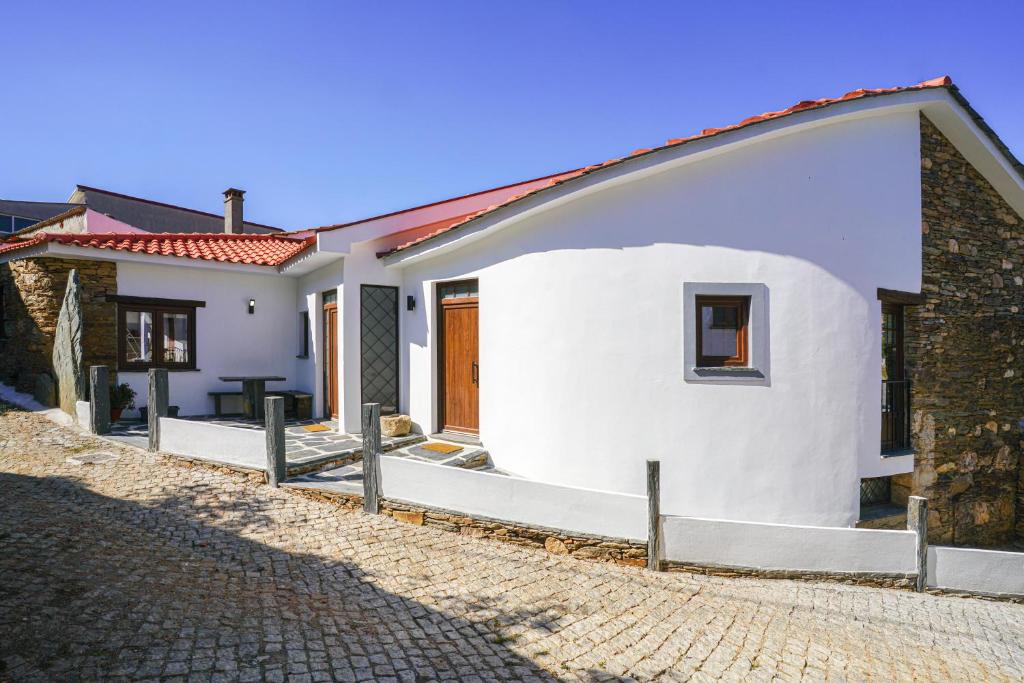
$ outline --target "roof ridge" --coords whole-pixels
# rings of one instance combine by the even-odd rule
[[[560,176],[580,170],[580,168],[548,174],[533,178],[476,191],[427,203],[351,221],[336,224],[298,229],[285,232],[289,234],[305,232],[310,230],[319,231],[334,230],[414,211],[473,197],[504,189],[510,188]]]
[[[461,220],[393,248],[381,256],[395,253],[432,239],[493,212],[500,208],[513,204],[523,199],[607,167],[619,164],[631,159],[744,128],[764,122],[781,118],[804,111],[822,108],[845,101],[881,95],[936,88],[957,89],[950,76],[946,75],[923,81],[913,85],[870,89],[862,88],[850,91],[838,97],[803,100],[782,110],[765,112],[759,115],[748,117],[735,124],[713,128],[706,128],[692,136],[670,139],[660,146],[638,149],[626,155],[562,174],[554,174],[550,183],[507,198],[502,201],[473,213]]]
[[[158,206],[185,211],[214,218],[223,218],[222,215],[182,206],[135,196],[80,184],[76,184],[76,190],[90,191]],[[244,224],[286,232],[288,232],[280,228],[247,220],[243,220]]]

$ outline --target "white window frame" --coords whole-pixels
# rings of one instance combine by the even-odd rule
[[[685,382],[694,383],[763,385],[770,385],[768,287],[762,283],[735,283],[683,282],[683,373]],[[697,367],[696,300],[697,296],[709,296],[747,297],[750,301],[747,326],[749,357],[748,365],[741,367]]]

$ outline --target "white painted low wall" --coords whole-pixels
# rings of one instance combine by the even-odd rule
[[[205,460],[248,468],[266,470],[266,438],[265,431],[260,429],[248,429],[188,420],[169,418],[160,418],[160,450]]]
[[[1024,553],[939,546],[929,546],[928,553],[927,587],[982,593],[992,595],[1024,596]]]
[[[76,415],[79,426],[89,430],[91,415],[91,404],[86,401],[76,401]]]
[[[605,537],[645,541],[647,536],[647,498],[641,496],[560,486],[505,476],[413,461],[384,455],[381,460],[381,485],[383,497],[404,502],[524,525],[537,526]]]
[[[798,571],[825,572],[915,573],[916,534],[910,531],[897,531],[786,525],[665,516],[663,520],[663,551],[665,560],[690,564]]]

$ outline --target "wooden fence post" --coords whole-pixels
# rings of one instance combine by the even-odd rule
[[[265,419],[268,483],[274,487],[278,487],[286,478],[286,455],[285,434],[284,397],[265,397]]]
[[[915,586],[916,591],[921,592],[925,590],[927,575],[927,565],[928,543],[927,539],[928,509],[927,499],[919,496],[910,496],[908,500],[907,529],[916,533],[916,563],[917,576]]]
[[[109,382],[109,372],[107,366],[90,366],[90,432],[94,434],[107,434],[110,430],[110,405]]]
[[[362,406],[362,417],[361,422],[363,450],[363,462],[364,511],[376,514],[379,513],[379,497],[380,491],[379,468],[379,460],[381,448],[380,403],[369,403]]]
[[[648,508],[648,520],[647,569],[654,571],[661,571],[661,544],[660,483],[660,462],[656,460],[647,460],[646,464]]]
[[[168,379],[167,370],[163,368],[154,368],[149,370],[148,411],[149,451],[153,452],[158,451],[160,446],[159,419],[167,416],[169,400]]]

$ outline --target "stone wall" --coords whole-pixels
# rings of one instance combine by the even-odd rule
[[[112,262],[50,258],[28,258],[0,265],[0,286],[3,290],[4,304],[3,336],[0,340],[0,381],[24,392],[34,393],[37,376],[44,372],[52,375],[53,337],[70,269],[78,269],[82,290],[82,305],[84,321],[83,346],[85,367],[102,363],[116,369],[116,306],[103,300],[106,294],[117,294],[116,265]]]
[[[913,431],[917,455],[913,477],[896,478],[897,486],[909,484],[913,493],[929,499],[929,540],[934,543],[983,546],[1001,544],[1013,539],[1016,518],[1024,522],[1024,501],[1019,495],[1024,397],[1024,222],[928,119],[921,116],[922,235],[923,251],[922,291],[927,302],[906,309],[907,368],[912,382]]]

